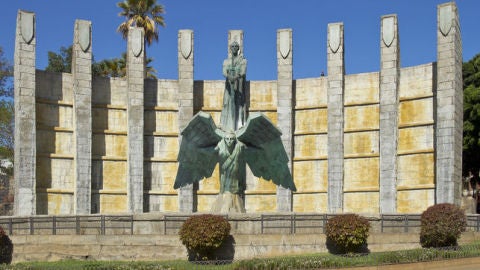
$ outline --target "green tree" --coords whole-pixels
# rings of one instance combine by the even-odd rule
[[[92,72],[93,76],[110,77],[122,77],[126,76],[126,53],[124,52],[121,57],[117,58],[110,59],[106,59],[99,62],[93,61],[92,66]],[[61,46],[59,53],[48,51],[48,64],[45,70],[47,71],[71,73],[72,51],[72,46],[66,47]],[[147,78],[156,79],[156,70],[151,66],[152,58],[146,58],[146,74]]]
[[[464,101],[464,120],[463,143],[463,171],[465,176],[470,169],[477,176],[480,166],[480,54],[478,54],[463,64],[463,79]]]
[[[72,46],[66,47],[61,46],[59,54],[51,51],[48,52],[48,64],[46,68],[45,69],[46,71],[61,72],[70,73],[71,71],[72,55]]]
[[[146,47],[151,45],[153,41],[158,41],[158,29],[157,25],[160,26],[165,27],[164,19],[162,15],[164,12],[164,7],[161,5],[156,3],[156,0],[125,0],[122,2],[117,3],[117,6],[122,9],[118,16],[125,17],[125,21],[118,26],[117,31],[121,33],[124,39],[127,39],[129,27],[134,26],[144,28],[144,61],[146,73],[147,74],[147,59]]]
[[[12,79],[12,66],[4,57],[3,49],[0,46],[0,158],[5,158],[13,163],[14,143],[14,113],[13,88],[10,80]],[[0,171],[9,175],[13,175],[13,168],[4,168],[0,166]]]

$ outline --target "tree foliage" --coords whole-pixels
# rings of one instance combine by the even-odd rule
[[[127,64],[127,57],[125,51],[120,57],[111,59],[105,59],[99,62],[93,61],[92,66],[92,76],[111,77],[122,77],[126,76]],[[72,46],[66,47],[62,46],[58,53],[52,51],[48,52],[48,64],[45,70],[47,71],[71,73],[72,51]],[[147,78],[156,79],[156,70],[149,64],[153,61],[152,58],[146,58],[146,72]]]
[[[9,81],[12,77],[12,65],[5,59],[2,48],[0,46],[0,159],[7,158],[13,165],[14,139],[14,112],[13,91],[13,87]],[[9,175],[13,175],[13,168],[4,168],[0,166],[0,171]]]
[[[125,0],[125,1],[117,3],[117,6],[122,9],[118,16],[125,17],[125,21],[119,25],[117,31],[121,33],[124,39],[127,39],[129,27],[135,26],[138,27],[142,27],[144,30],[145,45],[150,45],[154,40],[158,42],[158,29],[157,25],[164,27],[165,25],[163,16],[164,10],[163,6],[156,3],[156,0]]]
[[[480,85],[480,54],[478,54],[467,62],[463,63],[463,79],[464,101],[464,120],[463,143],[463,169],[465,175],[470,169],[476,174],[478,173],[480,166]]]
[[[45,69],[46,71],[59,72],[64,72],[69,73],[71,72],[72,54],[72,46],[66,47],[62,46],[60,49],[59,53],[57,53],[50,51],[48,53],[48,65]]]
[[[145,78],[151,78],[148,65],[152,61],[147,56],[146,47],[151,45],[154,40],[158,42],[159,32],[157,26],[165,27],[164,19],[162,15],[164,12],[164,7],[161,5],[156,3],[156,0],[125,0],[116,4],[122,10],[118,15],[125,18],[125,21],[118,26],[117,31],[121,33],[124,39],[127,39],[128,33],[130,27],[140,27],[144,29],[144,66],[145,70],[144,74]]]

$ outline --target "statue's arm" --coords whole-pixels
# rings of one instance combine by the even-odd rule
[[[244,57],[242,61],[241,60],[240,69],[240,73],[239,75],[243,77],[244,76],[246,75],[247,63],[247,61]]]
[[[223,61],[222,70],[223,75],[226,79],[228,76],[228,62],[227,64],[228,59],[226,59]]]

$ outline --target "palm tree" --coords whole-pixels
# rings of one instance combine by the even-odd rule
[[[92,68],[94,76],[109,77],[122,77],[126,76],[126,60],[127,56],[125,52],[123,52],[121,58],[106,59],[99,62],[92,63]],[[156,74],[155,76],[156,70],[149,64],[153,61],[150,57],[146,59],[145,66],[146,78],[153,79],[157,79]]]
[[[165,25],[163,16],[164,12],[164,9],[162,5],[156,3],[156,0],[125,0],[116,4],[123,10],[119,14],[119,16],[125,17],[126,20],[118,26],[117,31],[121,33],[124,39],[127,39],[129,27],[134,26],[144,28],[144,60],[145,66],[147,61],[146,50],[146,45],[150,46],[154,40],[158,42],[158,29],[157,25],[164,27]]]

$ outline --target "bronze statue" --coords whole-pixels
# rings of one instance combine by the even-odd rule
[[[275,184],[291,190],[297,191],[287,164],[288,158],[280,139],[281,133],[262,113],[255,113],[251,115],[245,125],[236,131],[225,132],[217,127],[209,114],[200,111],[189,123],[182,133],[182,140],[178,157],[179,165],[174,186],[175,189],[201,180],[212,175],[217,162],[220,163],[220,193],[212,209],[213,212],[245,212],[242,199],[246,186],[246,164],[248,164],[253,174],[268,181],[272,180]]]
[[[239,52],[239,45],[235,40],[230,46],[231,56],[224,60],[223,65],[223,76],[226,78],[222,112],[221,113],[220,126],[224,131],[232,130],[236,130],[245,124],[247,118],[245,104],[246,69],[247,61]]]
[[[293,191],[297,191],[288,166],[288,157],[280,139],[281,133],[270,121],[267,117],[260,113],[254,113],[247,118],[245,103],[246,69],[247,60],[239,52],[239,44],[235,41],[230,44],[231,55],[223,63],[223,74],[226,78],[222,110],[219,129],[215,124],[209,114],[202,112],[197,113],[181,133],[182,137],[178,159],[179,165],[174,185],[175,189],[200,181],[205,178],[211,177],[217,162],[220,166],[220,190],[211,212],[221,213],[236,212],[245,212],[243,200],[246,188],[246,165],[248,165],[254,175]]]

